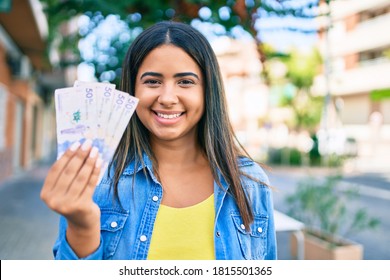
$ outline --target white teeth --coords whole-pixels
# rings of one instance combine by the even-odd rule
[[[170,119],[177,118],[182,115],[180,114],[182,113],[176,114],[170,114],[172,115],[165,114],[157,113],[158,116],[165,119]]]

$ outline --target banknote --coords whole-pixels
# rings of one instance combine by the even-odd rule
[[[56,119],[57,133],[57,159],[75,142],[83,143],[87,139],[91,140],[93,146],[98,148],[99,152],[99,157],[103,160],[102,169],[99,180],[100,181],[110,162],[119,144],[125,130],[138,104],[138,99],[125,92],[115,89],[115,84],[92,82],[76,81],[73,87],[56,89],[54,94],[55,98]]]
[[[70,147],[68,146],[77,141],[83,142],[87,139],[93,140],[96,136],[96,129],[93,120],[95,112],[94,107],[95,102],[93,94],[85,93],[85,89],[69,87],[55,90],[56,123],[57,133],[57,159]]]
[[[96,107],[96,118],[95,122],[96,128],[96,136],[92,143],[98,148],[101,155],[104,153],[104,149],[107,125],[111,112],[114,99],[114,95],[115,85],[110,83],[88,82],[76,80],[73,87],[81,87],[92,88],[95,93],[97,98]]]
[[[103,159],[105,162],[113,156],[114,152],[120,141],[126,127],[138,104],[138,99],[124,92],[115,89],[114,94],[114,100],[111,112],[109,119],[109,125],[107,126],[106,137],[106,146],[105,153]]]

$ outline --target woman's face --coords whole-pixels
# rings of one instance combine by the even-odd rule
[[[135,96],[140,99],[136,111],[138,116],[143,124],[151,133],[152,140],[157,140],[170,141],[179,139],[193,142],[196,138],[196,127],[204,112],[204,102],[203,77],[200,69],[194,60],[182,49],[172,45],[162,45],[149,53],[145,58],[139,69],[136,79],[135,88]]]

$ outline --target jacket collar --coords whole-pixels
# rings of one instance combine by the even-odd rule
[[[145,167],[152,173],[153,169],[152,162],[145,152],[143,154],[143,164],[140,162],[137,163],[137,167],[135,161],[130,162],[125,168],[122,175],[126,175],[130,176],[138,172],[144,168]],[[238,160],[238,166],[241,167],[253,165],[253,161],[250,159],[246,157],[239,157]]]
[[[145,152],[143,152],[143,156],[142,161],[136,161],[134,160],[128,164],[125,168],[123,172],[123,175],[127,176],[131,176],[145,169],[145,167],[149,174],[149,175],[152,179],[154,181],[159,184],[159,182],[156,177],[154,173],[153,166],[151,159],[149,158]]]
[[[127,175],[130,176],[138,172],[146,167],[149,171],[152,171],[153,169],[152,162],[145,152],[144,151],[142,161],[144,162],[132,160],[125,168],[123,172],[123,175]]]
[[[123,172],[123,175],[132,175],[138,172],[144,168],[145,167],[151,171],[153,171],[152,161],[151,160],[144,151],[143,156],[143,164],[140,162],[137,163],[137,167],[135,161],[130,162],[125,168]],[[240,167],[249,166],[254,164],[252,160],[246,157],[239,157],[238,160],[238,166]]]

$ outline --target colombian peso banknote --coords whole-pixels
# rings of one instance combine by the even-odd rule
[[[64,152],[75,142],[83,143],[86,139],[90,139],[94,147],[98,148],[100,157],[103,161],[99,182],[104,174],[111,160],[127,126],[138,104],[138,99],[125,92],[115,89],[115,85],[108,83],[88,82],[76,81],[73,87],[62,88],[54,90],[56,115],[57,137],[57,158],[61,157]]]

